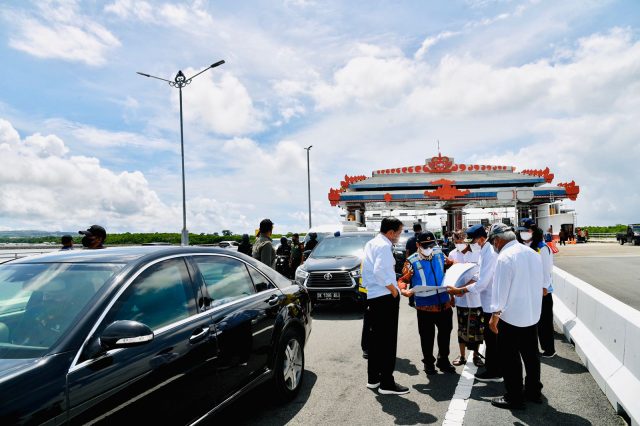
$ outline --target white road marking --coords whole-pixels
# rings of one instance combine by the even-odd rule
[[[464,367],[445,416],[443,422],[443,426],[458,426],[463,425],[466,411],[473,386],[477,369],[473,362],[473,357],[469,357]],[[485,346],[483,343],[479,348],[479,353],[484,354],[485,350]]]

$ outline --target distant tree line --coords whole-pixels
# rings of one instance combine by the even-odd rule
[[[136,245],[154,243],[161,243],[180,244],[181,238],[181,233],[128,233],[108,234],[105,245]],[[222,241],[241,241],[242,235],[233,234],[228,230],[224,230],[222,236],[217,233],[209,234],[189,234],[189,241],[191,245],[216,244]],[[56,243],[60,242],[60,236],[41,236],[37,237],[0,237],[0,243],[27,243],[31,244]],[[74,244],[81,244],[82,235],[73,236]],[[278,234],[272,234],[273,240],[280,239],[282,235]],[[250,240],[252,244],[255,240],[255,236],[250,235]],[[290,237],[293,233],[289,233],[285,236]]]
[[[626,231],[628,225],[620,224],[612,226],[583,226],[579,228],[583,229],[587,229],[590,234],[595,233],[621,233]]]

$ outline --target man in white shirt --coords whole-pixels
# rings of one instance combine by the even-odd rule
[[[368,318],[370,322],[370,329],[368,353],[368,381],[367,386],[370,390],[379,388],[379,394],[408,394],[409,389],[396,383],[393,376],[396,358],[399,305],[399,290],[397,286],[395,271],[395,259],[393,255],[393,244],[397,242],[402,232],[402,222],[396,218],[390,217],[382,220],[379,234],[365,245],[362,272],[362,285],[367,289],[367,296]]]
[[[553,323],[553,299],[552,295],[553,291],[552,279],[553,263],[553,254],[550,247],[543,240],[542,231],[531,218],[523,218],[520,222],[522,226],[517,231],[521,241],[524,245],[528,246],[539,254],[542,262],[543,281],[542,310],[540,320],[538,324],[538,334],[540,345],[543,351],[541,357],[550,358],[555,356],[554,328]]]
[[[490,243],[499,254],[496,264],[491,307],[493,313],[488,327],[498,336],[498,345],[506,391],[505,395],[492,400],[493,405],[502,408],[515,409],[524,408],[524,398],[539,403],[541,402],[540,361],[538,357],[537,326],[541,312],[543,281],[540,256],[528,247],[519,243],[513,230],[505,224],[494,224],[491,228],[488,237]],[[522,361],[525,366],[526,376],[523,390]]]

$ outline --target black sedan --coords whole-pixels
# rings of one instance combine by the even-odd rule
[[[310,300],[305,289],[245,255],[224,249],[189,247],[132,247],[62,252],[21,259],[0,265],[0,424],[81,423],[127,424],[137,419],[160,424],[189,424],[198,422],[258,384],[271,381],[274,395],[281,400],[292,399],[299,390],[304,372],[304,346],[311,331]]]

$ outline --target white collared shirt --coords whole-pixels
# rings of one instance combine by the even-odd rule
[[[476,308],[482,306],[480,294],[469,292],[463,295],[455,297],[455,303],[457,307],[472,308]],[[449,254],[449,259],[459,263],[478,263],[479,253],[468,252],[463,254],[458,249],[454,249]]]
[[[495,267],[498,256],[491,245],[487,241],[482,247],[480,252],[479,267],[479,271],[476,277],[476,283],[468,285],[467,288],[470,294],[474,293],[480,295],[481,303],[484,312],[489,313],[491,312],[492,294]]]
[[[364,250],[364,255],[362,273],[362,284],[367,290],[367,299],[372,299],[392,293],[386,286],[391,285],[397,286],[395,270],[395,259],[393,255],[391,242],[384,234],[380,233],[366,244]]]
[[[543,278],[541,256],[530,248],[516,241],[511,241],[504,246],[498,255],[495,270],[491,308],[491,312],[502,312],[500,318],[509,324],[519,327],[527,327],[538,323],[541,313]]]

